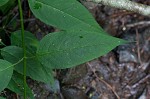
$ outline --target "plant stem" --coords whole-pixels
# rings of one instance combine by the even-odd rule
[[[24,99],[27,99],[27,95],[26,86],[26,52],[25,41],[24,34],[25,36],[24,32],[24,28],[23,17],[22,7],[21,2],[22,1],[18,0],[18,2],[20,17],[21,29],[22,37],[22,41],[23,53],[23,57],[24,55],[23,60],[23,73],[24,77],[23,75],[24,90]]]

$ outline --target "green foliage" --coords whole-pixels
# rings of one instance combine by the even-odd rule
[[[10,80],[13,73],[13,66],[10,62],[0,59],[0,92],[5,88],[6,88]]]
[[[62,30],[84,30],[89,31],[104,32],[99,26],[92,16],[86,9],[85,7],[81,5],[78,1],[74,0],[40,0],[30,0],[28,1],[30,6],[31,10],[35,16],[45,23],[53,26],[58,28]],[[46,12],[48,13],[45,13]]]
[[[24,88],[23,83],[22,77],[23,79],[23,77],[24,76],[17,73],[15,71],[7,87],[8,89],[16,93],[21,95],[22,97],[23,95]],[[27,95],[30,99],[34,99],[32,92],[32,91],[28,86],[26,83],[27,91]]]
[[[0,2],[0,6],[2,6],[8,2],[10,0],[1,0]]]
[[[110,51],[115,47],[113,46],[117,46],[120,44],[124,43],[124,41],[110,36],[95,32],[91,32],[87,31],[83,30],[85,31],[65,31],[49,34],[43,38],[40,42],[37,52],[39,60],[44,65],[50,68],[56,69],[54,68],[60,69],[69,68],[83,63],[90,60],[98,57],[105,54]],[[110,46],[105,46],[108,45]],[[110,43],[111,41],[111,45]]]
[[[7,98],[1,97],[0,98],[1,99],[5,99]]]
[[[23,84],[23,80],[22,79],[23,77],[24,76],[17,73],[15,71],[11,79],[11,80],[8,85],[7,88],[12,91],[23,96],[24,87]],[[27,90],[27,94],[30,99],[34,99],[32,92],[32,91],[28,86],[26,83]]]
[[[25,31],[25,40],[26,44],[25,45],[28,51],[32,52],[30,53],[35,53],[36,51],[36,49],[38,46],[39,41],[37,40],[33,34],[27,31]],[[22,47],[21,31],[19,30],[14,32],[13,32],[11,36],[11,45],[13,45],[17,46]]]
[[[28,58],[27,61],[27,76],[28,76],[35,80],[44,82],[48,83],[49,82],[53,82],[52,75],[52,70],[49,68],[45,67],[38,61],[36,57],[32,57],[34,58]],[[13,64],[14,64],[23,58],[23,52],[22,48],[14,46],[8,46],[6,47],[2,49],[1,48],[1,53],[4,59],[12,63]],[[23,62],[21,62],[15,66],[14,70],[18,72],[19,73],[23,74]],[[31,57],[34,55],[29,52],[27,52],[27,57]]]
[[[16,0],[1,0],[4,1],[3,4],[1,2],[0,11],[2,14],[7,14],[10,10],[11,9],[16,5]]]
[[[42,21],[47,24],[56,27],[61,31],[57,32],[51,33],[47,35],[40,41],[37,40],[33,34],[24,30],[25,36],[22,35],[20,30],[13,32],[12,31],[10,39],[11,41],[11,46],[7,46],[1,49],[1,55],[4,60],[0,59],[0,91],[7,87],[9,89],[18,94],[23,95],[23,89],[27,89],[27,96],[33,99],[32,93],[27,84],[23,82],[23,79],[26,75],[35,80],[47,83],[53,82],[53,69],[61,69],[70,68],[91,60],[107,53],[113,49],[118,45],[126,43],[126,41],[107,35],[103,29],[97,23],[89,12],[76,0],[28,0],[29,5],[31,10],[35,16]],[[26,73],[24,76],[24,64],[26,64]],[[9,6],[7,2],[5,5]],[[24,83],[26,87],[23,86]],[[26,56],[25,54],[26,51]],[[4,11],[5,14],[5,10]]]

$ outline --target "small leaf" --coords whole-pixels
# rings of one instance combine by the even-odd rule
[[[0,2],[0,6],[2,6],[6,4],[9,0],[1,0]]]
[[[107,53],[117,46],[121,44],[125,43],[125,41],[117,38],[95,32],[83,31],[61,31],[63,32],[52,33],[45,36],[40,42],[39,46],[37,50],[37,55],[39,59],[40,62],[44,65],[50,68],[57,69],[69,68],[83,63],[98,57],[103,55]]]
[[[33,34],[27,31],[25,31],[25,40],[26,44],[25,42],[28,51],[32,52],[33,54],[35,52],[39,42]],[[15,45],[21,47],[22,46],[22,42],[21,31],[19,30],[14,32],[13,32],[11,36],[11,45]]]
[[[38,61],[36,57],[31,58],[27,58],[27,76],[31,77],[32,79],[48,83],[48,82],[52,82],[53,80],[52,70],[49,68],[45,67]],[[12,63],[15,63],[19,61],[23,56],[23,52],[22,48],[21,48],[14,46],[8,46],[6,47],[2,49],[1,48],[1,53],[4,59]],[[22,74],[23,74],[23,62],[22,62],[18,64],[17,64],[14,69],[18,72]],[[34,56],[31,53],[27,52],[27,57],[31,57]]]
[[[23,79],[23,75],[22,75],[18,73],[14,72],[14,73],[11,80],[8,85],[7,88],[12,91],[22,96],[23,96],[24,92],[24,88],[23,84],[24,86]],[[26,83],[27,88],[26,86],[27,91],[27,95],[29,98],[30,99],[34,99],[34,97],[32,93],[32,91],[28,86]]]
[[[74,0],[28,0],[30,8],[34,15],[39,19],[45,23],[49,25],[51,25],[60,29],[65,30],[79,30],[96,31],[102,33],[103,33],[103,31],[99,26],[93,17],[84,6],[79,3],[78,1]]]
[[[0,59],[0,92],[7,87],[8,84],[10,80],[13,73],[13,65],[9,62],[5,60]]]

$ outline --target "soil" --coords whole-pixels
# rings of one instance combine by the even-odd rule
[[[101,27],[111,35],[120,38],[124,39],[129,41],[129,43],[124,45],[119,46],[107,54],[98,58],[70,69],[60,70],[54,70],[55,76],[55,90],[50,85],[28,79],[28,83],[33,92],[36,99],[150,99],[150,18],[145,16],[139,15],[139,14],[123,10],[121,10],[98,4],[94,4],[90,2],[83,2],[82,0],[82,4],[86,6],[93,15]],[[33,19],[26,22],[26,29],[33,32],[39,40],[45,35],[49,33],[58,30],[50,26],[46,25],[31,15],[30,19]],[[13,93],[8,90],[7,89],[3,95],[10,99],[17,99],[15,93]],[[145,4],[150,5],[149,0],[131,0]]]

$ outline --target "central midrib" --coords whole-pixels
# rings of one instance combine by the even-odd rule
[[[39,52],[41,53],[38,52],[39,55],[37,56],[41,56],[41,57],[45,55],[57,53],[64,52],[68,52],[73,50],[76,49],[87,47],[91,47],[94,46],[92,47],[97,46],[101,44],[95,44],[93,45],[87,45],[78,47],[74,47],[69,49],[70,48],[62,50],[57,50],[49,51],[48,49],[48,52],[43,52],[45,53]]]

